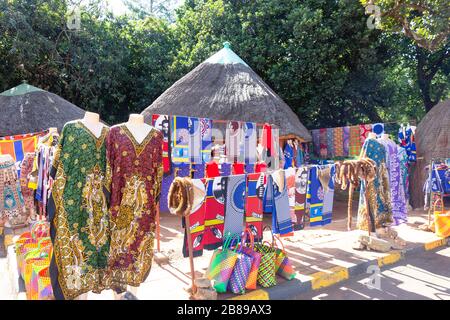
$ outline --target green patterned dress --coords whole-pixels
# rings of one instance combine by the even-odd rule
[[[53,290],[56,299],[73,299],[82,294],[91,291],[98,293],[106,288],[107,264],[110,246],[109,223],[107,201],[109,195],[106,178],[106,137],[109,131],[109,127],[104,127],[99,138],[95,137],[87,127],[80,121],[66,123],[63,129],[51,172],[54,182],[48,208],[49,219],[51,223],[51,236],[54,248],[50,270]]]

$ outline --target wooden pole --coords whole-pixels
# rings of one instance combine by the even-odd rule
[[[194,265],[193,248],[192,239],[190,231],[190,221],[189,215],[190,217],[190,211],[185,212],[185,222],[188,246],[189,255],[189,259],[191,272],[192,290],[192,294],[194,294],[197,292],[197,288],[195,284],[195,270]]]

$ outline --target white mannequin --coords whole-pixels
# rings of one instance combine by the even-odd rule
[[[370,139],[376,139],[377,137],[377,135],[375,133],[371,132],[369,133],[367,138]]]
[[[83,124],[95,137],[99,138],[102,132],[104,126],[100,121],[100,119],[99,114],[91,112],[86,112],[84,118],[79,121],[83,123]]]
[[[132,134],[137,142],[140,144],[146,138],[153,128],[153,127],[145,123],[144,122],[144,116],[139,114],[130,114],[128,122],[125,123],[126,126]]]

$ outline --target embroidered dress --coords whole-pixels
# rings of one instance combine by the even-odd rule
[[[138,143],[125,124],[111,128],[107,140],[107,181],[111,184],[110,217],[111,247],[108,262],[108,272],[110,284],[110,288],[119,289],[127,285],[138,286],[147,278],[151,268],[153,253],[156,208],[159,200],[163,173],[162,158],[162,149],[163,135],[158,129],[152,129],[143,141]]]
[[[3,156],[6,158],[0,162],[0,219],[6,218],[11,227],[22,225],[27,222],[27,217],[24,199],[21,192],[21,188],[16,167],[13,159],[9,156]]]
[[[255,241],[258,241],[262,239],[263,221],[263,199],[265,187],[264,182],[264,174],[260,173],[247,174],[247,196],[245,204],[245,216],[246,228],[249,228],[252,232],[254,236]]]
[[[386,151],[384,145],[379,142],[375,139],[366,139],[361,152],[361,157],[366,157],[375,161],[377,165],[375,179],[367,184],[363,180],[361,183],[360,198],[358,212],[357,225],[358,229],[364,230],[368,230],[367,222],[365,201],[366,197],[366,188],[368,194],[369,216],[372,226],[371,230],[375,232],[374,227],[377,228],[381,227],[387,223],[393,222],[392,219],[392,213],[390,197],[389,179],[386,164]]]
[[[51,196],[47,209],[49,217],[53,247],[53,254],[50,269],[53,291],[56,299],[72,299],[91,290],[99,294],[105,287],[107,261],[110,247],[109,238],[109,221],[107,204],[106,157],[106,146],[105,141],[109,129],[104,126],[99,138],[95,137],[87,127],[80,121],[66,123],[63,129],[52,167],[51,176],[54,180]]]
[[[299,230],[303,229],[305,223],[304,219],[306,207],[306,197],[308,184],[309,170],[307,166],[302,166],[296,171],[295,182],[295,212],[296,220],[294,224],[294,229]]]
[[[26,154],[21,164],[21,176],[20,178],[21,192],[23,196],[25,207],[27,212],[27,216],[34,217],[36,213],[36,207],[34,201],[34,190],[28,187],[29,179],[28,175],[32,172],[35,155],[34,153],[26,153]]]

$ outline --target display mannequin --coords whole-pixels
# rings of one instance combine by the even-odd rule
[[[377,135],[375,133],[371,132],[369,133],[367,138],[370,139],[377,139]]]
[[[137,142],[140,144],[148,135],[153,128],[152,126],[145,123],[144,122],[144,116],[139,114],[130,114],[128,122],[125,123],[126,126],[132,134]]]
[[[79,121],[83,123],[83,124],[95,137],[99,138],[102,132],[104,125],[100,122],[100,118],[99,114],[91,112],[86,112],[84,118]]]

